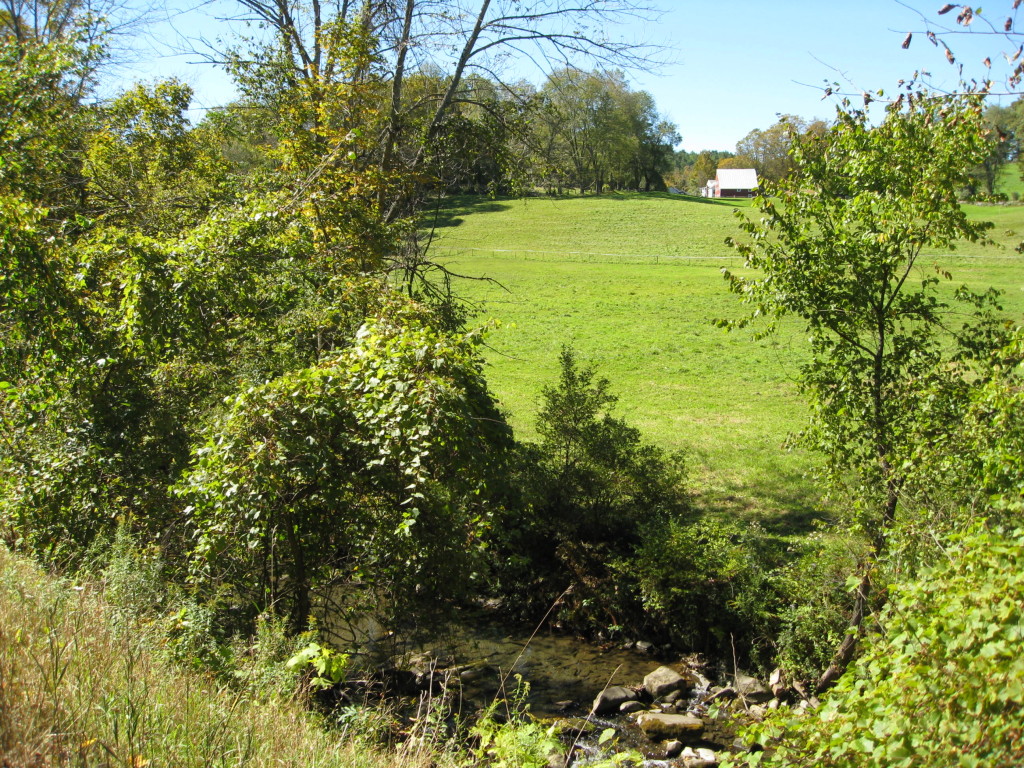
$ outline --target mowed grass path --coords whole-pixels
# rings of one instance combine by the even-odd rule
[[[804,476],[814,461],[802,451],[783,448],[788,434],[802,428],[807,410],[794,382],[800,365],[806,358],[806,344],[797,324],[789,323],[769,340],[755,340],[749,331],[727,332],[713,325],[714,319],[740,317],[745,310],[723,281],[721,267],[739,268],[739,261],[724,243],[725,236],[740,234],[732,211],[750,207],[746,201],[722,202],[653,194],[580,198],[508,200],[456,199],[436,217],[435,254],[456,272],[497,282],[462,281],[456,290],[479,303],[478,320],[494,319],[502,324],[489,335],[489,380],[519,435],[531,438],[542,387],[556,380],[559,349],[570,343],[608,379],[619,398],[617,413],[642,430],[647,439],[669,450],[683,450],[708,501],[732,509],[808,511],[815,497],[813,484]],[[970,244],[960,256],[925,258],[924,273],[936,262],[954,271],[955,282],[1004,288],[1011,311],[1024,310],[1024,259],[1011,250],[984,250]],[[972,214],[1000,218],[996,238],[1015,244],[1024,232],[1024,207],[972,209]]]

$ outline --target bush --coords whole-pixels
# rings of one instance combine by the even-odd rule
[[[880,617],[877,632],[868,638],[863,657],[848,670],[821,708],[801,717],[784,712],[764,722],[747,735],[775,747],[773,754],[754,754],[738,760],[746,765],[813,766],[817,768],[929,768],[933,766],[1018,766],[1024,763],[1024,660],[1019,653],[1024,632],[1024,573],[1018,565],[1024,560],[1024,529],[1004,532],[985,530],[946,540],[946,558],[911,581],[891,587],[891,601]]]
[[[792,577],[798,571],[786,563],[800,556],[789,550],[783,540],[769,535],[756,524],[743,524],[692,515],[672,518],[647,527],[635,557],[617,563],[617,569],[634,577],[651,625],[678,647],[726,658],[736,652],[743,661],[766,666],[774,662],[778,649],[776,640],[791,605],[803,599]]]
[[[782,667],[791,680],[815,681],[828,666],[847,631],[854,601],[848,585],[848,576],[856,572],[858,558],[863,556],[864,545],[848,537],[816,533],[792,545],[791,560],[771,575],[773,602],[761,608],[766,612],[774,612],[770,634],[774,642],[774,664]]]
[[[641,540],[643,528],[689,507],[681,458],[644,443],[638,430],[611,415],[616,401],[607,379],[597,377],[593,367],[579,364],[572,348],[561,350],[559,383],[545,388],[536,428],[542,439],[538,445],[519,445],[511,461],[511,479],[506,489],[505,504],[493,526],[492,544],[499,558],[493,582],[519,612],[538,617],[558,598],[560,621],[590,631],[604,631],[641,618],[640,602],[622,575],[609,566],[615,560],[632,557]]]
[[[196,532],[192,579],[210,594],[224,587],[240,605],[287,615],[291,632],[305,630],[315,607],[314,596],[345,585],[349,599],[361,594],[380,622],[388,621],[421,596],[420,607],[431,607],[460,591],[480,546],[490,466],[499,459],[509,432],[486,389],[475,348],[478,337],[448,335],[404,317],[400,323],[384,318],[365,324],[352,347],[325,357],[317,366],[289,372],[260,386],[249,387],[229,400],[229,411],[209,429],[206,444],[195,451],[195,463],[178,487]]]

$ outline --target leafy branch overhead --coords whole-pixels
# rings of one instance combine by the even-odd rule
[[[1022,0],[1004,0],[1006,11],[992,15],[984,13],[982,7],[963,4],[945,3],[934,14],[943,18],[941,22],[935,22],[926,14],[918,12],[926,25],[924,36],[934,47],[941,48],[948,62],[959,66],[962,75],[964,63],[958,61],[955,50],[946,40],[954,35],[965,34],[991,36],[995,39],[1006,41],[1011,46],[1000,54],[1006,65],[1005,82],[1011,92],[1016,90],[1024,77],[1024,31],[1018,31],[1017,13]],[[981,61],[991,79],[993,66],[991,53]],[[973,80],[972,88],[991,91],[993,86],[991,81],[980,84]],[[905,50],[911,46],[914,33],[909,31],[901,44]]]

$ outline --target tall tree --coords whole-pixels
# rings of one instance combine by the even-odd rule
[[[600,195],[606,188],[664,189],[663,175],[669,170],[673,145],[680,140],[674,126],[658,114],[652,97],[647,92],[631,90],[622,71],[588,72],[569,68],[556,71],[549,76],[539,95],[543,105],[541,113],[545,118],[537,129],[541,145],[546,148],[545,164],[560,180],[568,180],[582,192],[590,188]]]
[[[948,328],[956,310],[938,289],[940,275],[921,274],[919,262],[923,248],[952,248],[959,239],[982,239],[985,226],[969,221],[955,197],[968,172],[987,153],[981,101],[978,96],[940,97],[908,87],[887,107],[884,122],[873,128],[866,110],[846,106],[838,112],[836,124],[822,135],[805,134],[794,141],[791,157],[798,171],[779,182],[775,196],[758,198],[759,220],[743,220],[749,242],[733,242],[755,275],[727,274],[732,290],[770,319],[792,314],[805,324],[811,340],[812,359],[801,371],[801,386],[811,401],[812,422],[804,437],[823,454],[829,479],[852,494],[854,515],[850,523],[863,533],[867,545],[850,632],[819,685],[830,686],[852,656],[859,628],[868,610],[873,565],[885,551],[888,535],[894,528],[907,475],[906,461],[915,443],[914,421],[926,388],[953,374],[957,351],[949,346],[947,332],[966,350],[985,337],[969,322],[960,329]],[[977,311],[986,301],[963,288],[955,293],[954,303]]]
[[[715,178],[717,169],[719,164],[710,152],[705,151],[700,154],[689,170],[688,175],[690,182],[691,191],[695,191],[706,184],[710,180]]]
[[[782,115],[777,123],[766,129],[754,129],[736,144],[736,154],[749,159],[762,179],[772,182],[780,181],[792,172],[794,166],[790,154],[790,149],[796,137],[806,133],[819,134],[826,128],[824,122],[817,120],[809,122],[795,115]]]
[[[652,49],[629,41],[615,40],[604,34],[604,27],[629,19],[653,17],[653,9],[642,0],[469,0],[366,0],[360,3],[341,0],[328,6],[317,0],[280,0],[238,0],[254,21],[268,25],[277,36],[276,59],[286,82],[308,81],[321,84],[309,94],[315,98],[317,91],[335,79],[376,79],[389,93],[379,122],[370,129],[380,134],[372,157],[382,176],[403,178],[407,184],[379,196],[380,214],[389,224],[412,212],[425,185],[414,181],[426,170],[434,143],[444,132],[469,74],[476,72],[500,83],[504,57],[523,53],[538,61],[593,62],[622,66],[650,64]],[[330,65],[326,31],[336,24],[358,24],[376,44],[374,65],[344,73]],[[410,58],[437,63],[445,73],[433,93],[409,100],[407,82],[414,71]],[[428,104],[426,119],[412,121],[408,117]]]

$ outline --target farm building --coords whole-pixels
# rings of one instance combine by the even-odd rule
[[[758,184],[757,175],[755,169],[718,169],[715,179],[709,180],[700,193],[706,197],[755,197]]]

